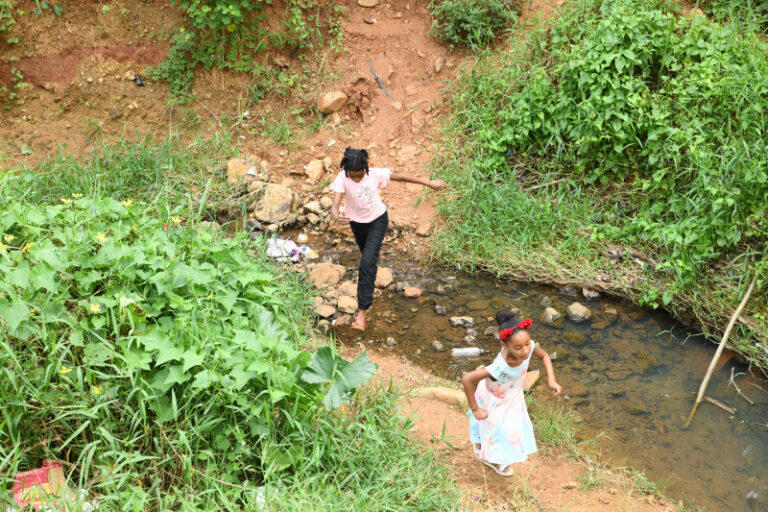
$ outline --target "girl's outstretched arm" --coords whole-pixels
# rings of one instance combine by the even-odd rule
[[[477,420],[482,420],[488,417],[487,411],[479,408],[475,399],[474,393],[476,384],[485,378],[487,378],[491,376],[485,368],[480,368],[478,369],[464,374],[462,378],[462,384],[470,408]]]
[[[396,181],[400,181],[414,183],[426,186],[431,188],[435,190],[442,190],[447,186],[444,181],[440,180],[431,180],[424,178],[415,177],[402,174],[398,173],[392,173],[389,179]]]
[[[547,374],[548,380],[548,385],[553,391],[553,395],[559,395],[562,390],[561,386],[556,381],[553,368],[549,354],[538,345],[536,345],[533,354],[541,360]]]

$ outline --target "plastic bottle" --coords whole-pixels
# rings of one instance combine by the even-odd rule
[[[464,348],[453,348],[451,353],[453,357],[467,357],[478,356],[485,353],[484,349],[477,347],[466,347]]]

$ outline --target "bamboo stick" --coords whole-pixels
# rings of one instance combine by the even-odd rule
[[[712,398],[708,396],[704,396],[704,400],[718,407],[732,415],[733,415],[737,412],[733,408],[716,399]]]
[[[737,318],[746,304],[753,290],[757,278],[753,278],[744,296],[730,320],[718,347],[701,384],[694,404],[688,418],[682,429],[688,429],[696,412],[698,406],[703,399],[705,391],[718,360],[724,349],[728,338]]]

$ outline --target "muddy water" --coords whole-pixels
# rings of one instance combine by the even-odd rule
[[[768,392],[768,382],[749,376],[747,368],[729,359],[713,376],[706,394],[738,410],[734,416],[708,403],[701,404],[691,428],[684,432],[681,427],[714,351],[714,345],[685,331],[664,314],[645,311],[605,298],[589,301],[553,289],[507,282],[436,268],[425,268],[384,255],[383,265],[394,269],[395,279],[426,290],[420,299],[407,299],[396,291],[386,291],[375,299],[367,330],[359,341],[396,353],[444,377],[458,379],[463,372],[493,361],[500,343],[484,330],[494,324],[487,319],[498,310],[515,307],[534,320],[531,337],[550,353],[556,353],[555,370],[566,399],[583,419],[580,435],[585,439],[599,438],[595,445],[609,463],[643,469],[650,480],[664,485],[666,494],[708,511],[768,511]],[[577,300],[594,311],[591,321],[577,324],[566,319],[549,326],[540,320],[544,297],[549,297],[553,306],[564,316],[567,305]],[[473,316],[478,337],[472,344],[490,352],[477,358],[454,360],[450,354],[451,347],[465,347],[466,329],[450,327],[450,316]],[[732,372],[741,391],[756,403],[750,407],[728,383]],[[354,252],[337,255],[343,264],[355,266]],[[539,396],[549,396],[544,380],[533,391]],[[355,339],[354,331],[340,330],[339,337],[346,341]],[[446,307],[445,316],[436,315],[435,304]],[[437,352],[432,341],[440,340],[446,351]],[[386,343],[389,336],[397,342],[393,345]]]

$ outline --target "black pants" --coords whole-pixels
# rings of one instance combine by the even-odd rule
[[[361,223],[350,221],[350,225],[357,243],[360,249],[362,256],[359,268],[357,296],[358,294],[358,308],[365,311],[371,307],[380,251],[388,226],[388,215],[386,211],[381,216],[369,223]]]

